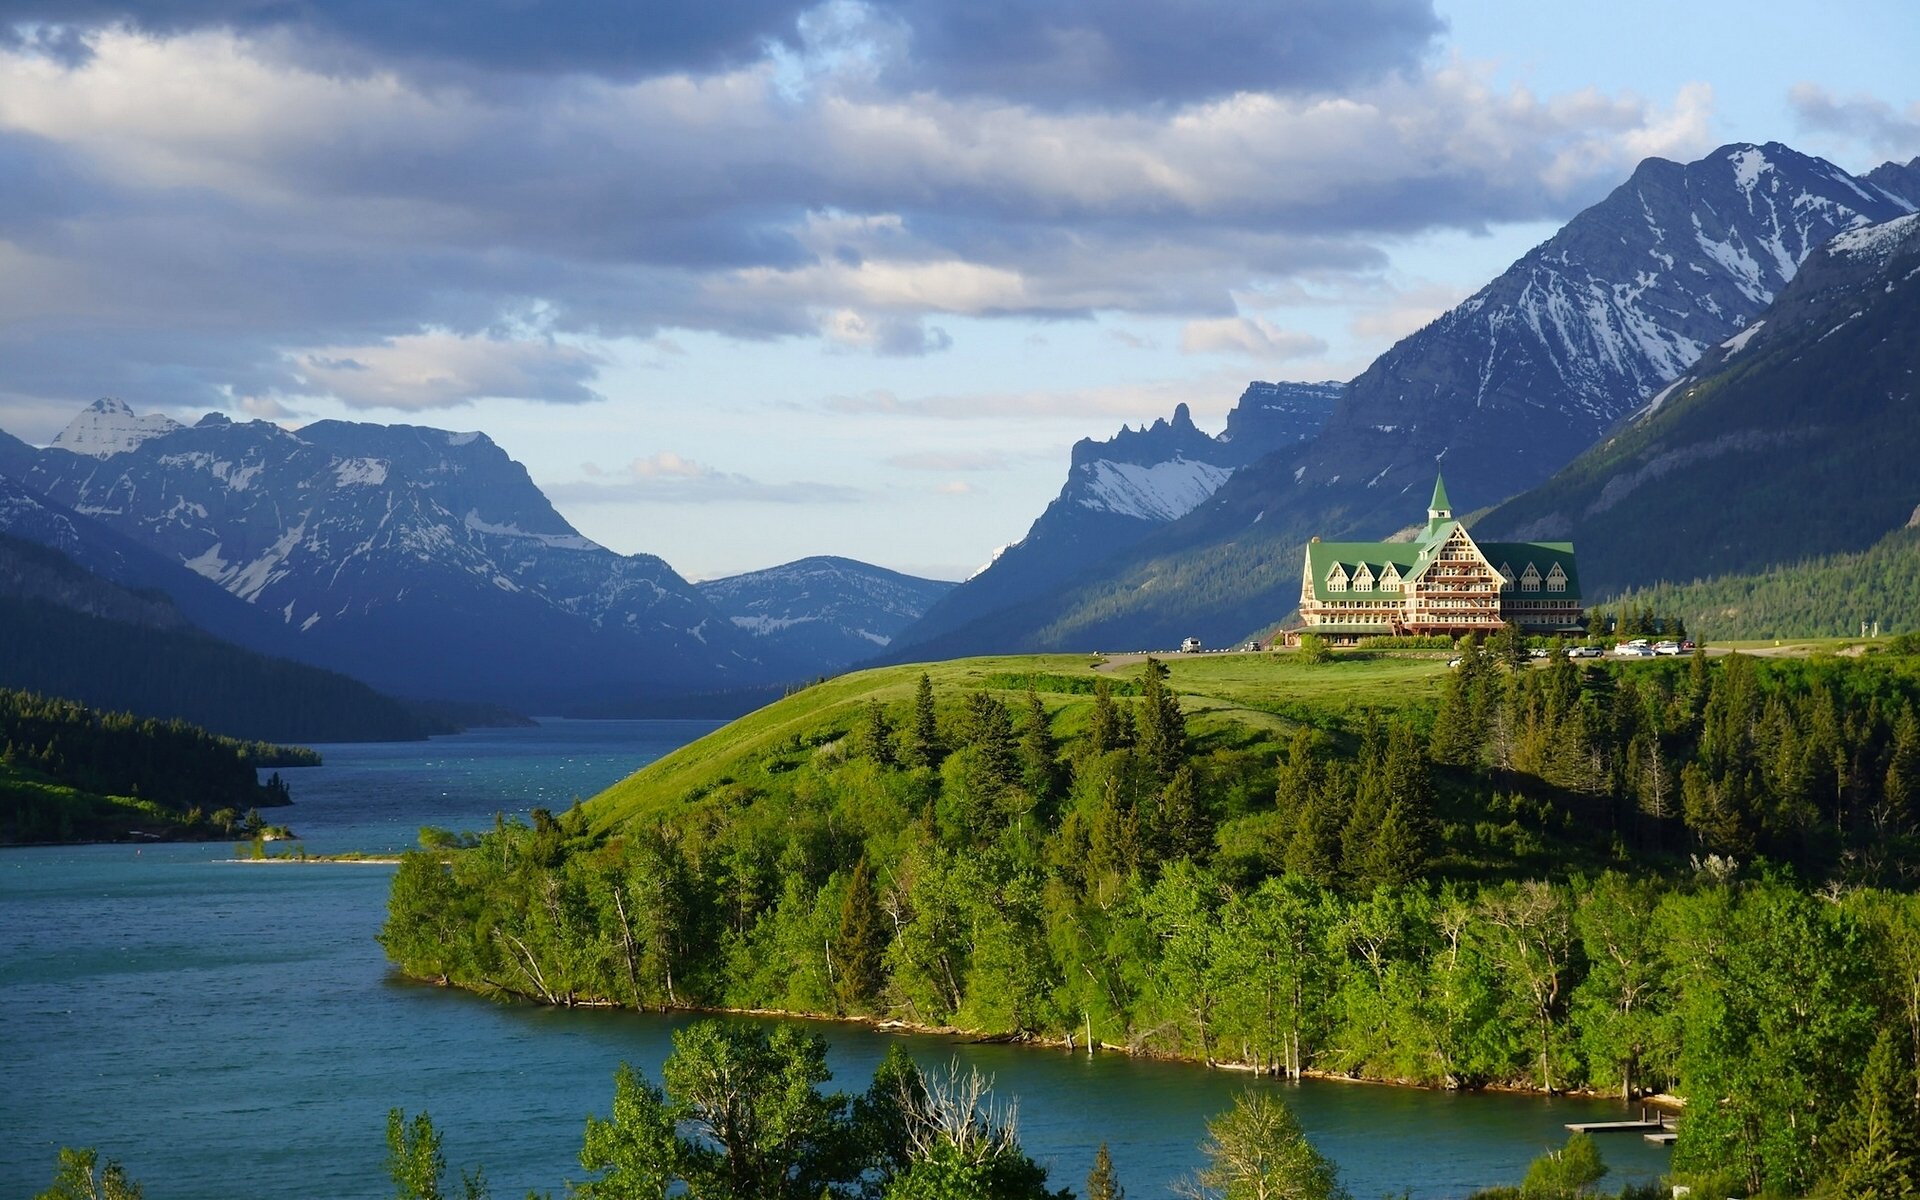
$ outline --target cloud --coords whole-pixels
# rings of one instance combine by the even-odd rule
[[[981,489],[969,482],[960,480],[951,480],[940,483],[933,489],[936,494],[947,496],[969,496],[981,493]]]
[[[1169,4],[1167,17],[1126,0],[1142,31],[1109,30],[1098,8],[863,8],[845,46],[787,38],[792,6],[752,5],[738,20],[666,9],[660,57],[647,47],[567,50],[578,31],[529,32],[527,66],[499,66],[524,5],[491,5],[434,51],[432,32],[460,10],[408,6],[393,31],[353,6],[265,6],[224,0],[140,6],[79,0],[88,54],[62,57],[16,40],[0,52],[0,389],[31,397],[110,391],[176,407],[333,389],[350,405],[440,407],[491,393],[567,401],[591,399],[596,363],[571,346],[699,330],[744,339],[790,338],[876,355],[928,355],[953,342],[942,316],[1080,318],[1094,313],[1219,320],[1237,312],[1234,296],[1305,275],[1376,275],[1385,267],[1382,240],[1431,228],[1564,216],[1621,178],[1644,152],[1683,155],[1701,139],[1699,93],[1684,93],[1667,109],[1631,97],[1498,90],[1472,67],[1408,67],[1432,15],[1425,5],[1378,0],[1360,9],[1399,30],[1327,77],[1351,85],[1338,94],[1307,66],[1277,68],[1265,88],[1180,90],[1132,100],[1119,81],[1092,106],[1002,97],[980,82],[1007,30],[1025,18],[1061,34],[1034,62],[1101,31],[1117,48],[1089,78],[1118,80],[1179,15],[1221,15],[1229,31],[1255,6]],[[951,77],[905,89],[885,71],[887,53],[953,62]],[[1303,47],[1342,20],[1334,4],[1294,5]],[[47,16],[52,1],[0,0],[0,28]],[[323,44],[361,56],[345,67],[301,39],[314,25]],[[866,28],[906,22],[904,49]],[[419,65],[439,53],[463,72],[447,78]]]
[[[1859,96],[1842,100],[1818,85],[1802,82],[1789,91],[1789,102],[1803,127],[1820,132],[1840,134],[1865,144],[1872,152],[1903,161],[1920,154],[1920,102],[1909,103],[1903,110],[1875,97]]]
[[[1184,353],[1233,353],[1273,362],[1316,356],[1326,352],[1329,346],[1323,339],[1307,334],[1285,331],[1261,316],[1202,319],[1189,322],[1182,329],[1180,346]]]
[[[556,503],[595,504],[623,504],[635,502],[678,504],[750,503],[783,505],[842,504],[860,501],[866,494],[860,489],[844,485],[802,481],[767,483],[739,474],[720,471],[672,452],[663,452],[633,460],[620,469],[604,469],[590,462],[582,466],[582,479],[541,485],[544,492]]]
[[[294,368],[309,393],[330,396],[356,409],[382,408],[415,411],[455,407],[486,397],[576,404],[602,398],[586,384],[598,370],[602,359],[587,350],[550,341],[504,340],[433,332],[399,336],[372,345],[353,347],[317,347],[294,356]]]
[[[305,65],[333,72],[398,69],[435,79],[453,73],[463,84],[501,74],[582,76],[625,81],[671,72],[708,72],[759,60],[771,49],[802,79],[826,67],[850,68],[904,90],[929,89],[1060,108],[1177,102],[1247,90],[1321,91],[1416,67],[1442,26],[1429,0],[1000,0],[992,4],[955,4],[940,0],[654,0],[641,10],[621,0],[579,0],[562,9],[498,0],[451,6],[427,0],[340,0],[324,4],[266,4],[248,0],[0,0],[0,42],[66,61],[83,61],[101,33],[120,27],[159,39],[212,30],[279,45]]]

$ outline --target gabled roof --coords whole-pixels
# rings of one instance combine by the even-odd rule
[[[1481,551],[1493,562],[1511,562],[1516,573],[1516,593],[1519,576],[1529,562],[1535,566],[1544,581],[1540,596],[1564,599],[1577,599],[1581,595],[1573,545],[1569,542],[1489,542],[1480,544]],[[1544,583],[1554,565],[1559,565],[1566,578],[1565,592],[1546,593]]]

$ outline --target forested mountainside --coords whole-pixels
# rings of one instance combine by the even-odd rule
[[[95,708],[166,720],[179,719],[235,738],[286,742],[407,740],[457,731],[449,713],[432,713],[382,694],[348,677],[288,660],[261,655],[212,637],[194,627],[164,592],[128,590],[86,570],[49,547],[0,534],[0,680],[1,686],[72,699]],[[460,714],[478,721],[483,713]]]

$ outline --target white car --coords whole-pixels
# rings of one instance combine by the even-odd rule
[[[1617,645],[1613,652],[1616,657],[1654,657],[1654,650],[1645,643],[1630,643]]]
[[[1652,653],[1658,656],[1678,656],[1683,651],[1678,641],[1664,640],[1652,645]]]
[[[1188,637],[1183,640],[1180,646],[1181,653],[1199,653],[1203,648],[1202,640],[1196,637]]]

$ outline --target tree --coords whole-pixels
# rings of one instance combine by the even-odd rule
[[[1605,1165],[1591,1136],[1583,1132],[1573,1132],[1562,1150],[1546,1152],[1531,1164],[1521,1188],[1522,1200],[1573,1200],[1591,1193],[1592,1185],[1608,1173],[1609,1168]]]
[[[1182,1194],[1200,1200],[1344,1200],[1349,1194],[1339,1185],[1336,1167],[1311,1145],[1288,1106],[1279,1098],[1250,1090],[1238,1097],[1233,1108],[1210,1122],[1202,1150],[1209,1164],[1180,1188]]]
[[[1121,714],[1113,699],[1110,679],[1103,676],[1095,681],[1093,709],[1086,743],[1089,753],[1098,754],[1124,747],[1126,741]]]
[[[1051,732],[1049,715],[1036,690],[1030,685],[1026,694],[1026,713],[1020,739],[1021,786],[1038,801],[1047,801],[1054,797],[1057,747]]]
[[[387,1171],[395,1186],[395,1200],[443,1200],[442,1179],[448,1165],[441,1146],[441,1137],[427,1112],[421,1111],[409,1124],[402,1109],[394,1108],[389,1111],[386,1134],[389,1151]],[[485,1200],[487,1189],[482,1171],[476,1169],[472,1174],[462,1172],[464,1200]]]
[[[895,729],[885,709],[877,699],[869,699],[862,722],[855,732],[855,752],[883,767],[896,766],[897,757],[894,739]]]
[[[1088,1175],[1084,1200],[1124,1200],[1125,1190],[1119,1183],[1113,1167],[1107,1142],[1102,1141],[1098,1147],[1094,1165]]]
[[[837,971],[834,982],[836,996],[844,1013],[869,1012],[885,984],[884,958],[889,938],[889,928],[874,887],[867,859],[863,857],[854,868],[841,909],[838,936],[834,949]]]
[[[674,1050],[663,1067],[667,1093],[683,1123],[695,1136],[680,1139],[679,1168],[691,1194],[699,1200],[818,1200],[833,1181],[844,1178],[856,1151],[847,1122],[848,1097],[820,1093],[816,1087],[828,1079],[824,1039],[783,1024],[769,1033],[764,1027],[701,1021],[674,1034]]]
[[[588,1116],[579,1161],[583,1169],[600,1174],[572,1190],[582,1200],[665,1200],[679,1173],[679,1144],[675,1130],[675,1113],[660,1090],[639,1076],[624,1061],[617,1070],[611,1119]]]
[[[1920,1104],[1916,1104],[1914,1072],[1901,1053],[1897,1035],[1890,1029],[1879,1030],[1848,1113],[1834,1127],[1830,1141],[1831,1166],[1826,1179],[1831,1194],[1864,1200],[1888,1200],[1920,1194]]]
[[[1168,668],[1150,656],[1143,667],[1138,739],[1139,752],[1145,757],[1159,782],[1164,785],[1173,779],[1187,756],[1185,722],[1178,696],[1165,686]]]
[[[143,1193],[140,1185],[130,1179],[117,1161],[110,1159],[96,1176],[97,1152],[91,1148],[76,1149],[63,1147],[58,1154],[59,1165],[52,1186],[37,1195],[36,1200],[142,1200]]]
[[[917,1076],[918,1087],[903,1094],[905,1165],[886,1182],[883,1200],[1072,1200],[1070,1191],[1050,1192],[1045,1186],[1047,1170],[1026,1154],[1018,1141],[1015,1111],[994,1101],[990,1079],[975,1069],[962,1074],[955,1065],[944,1072]]]
[[[929,769],[938,765],[943,753],[938,728],[934,691],[929,675],[923,672],[917,681],[914,704],[905,757],[908,765]]]

